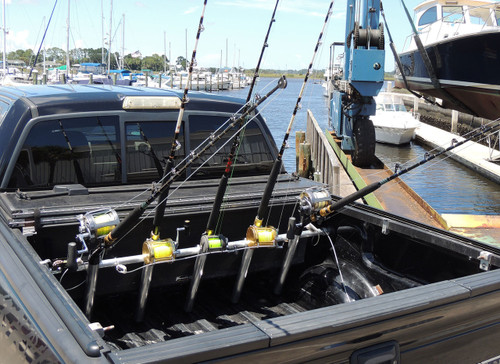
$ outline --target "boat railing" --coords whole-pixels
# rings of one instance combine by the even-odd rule
[[[307,123],[305,140],[311,145],[311,161],[316,172],[322,172],[315,175],[320,176],[321,182],[327,185],[330,192],[331,193],[338,196],[340,195],[340,165],[334,151],[324,133],[321,129],[312,112],[308,109],[307,114]]]

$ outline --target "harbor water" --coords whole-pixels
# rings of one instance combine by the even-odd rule
[[[425,164],[402,176],[402,179],[439,213],[476,214],[489,214],[496,215],[500,214],[500,188],[497,184],[481,176],[446,156],[441,156]],[[328,109],[326,99],[323,95],[323,88],[320,80],[310,79],[304,92],[300,109],[297,113],[289,140],[289,146],[283,157],[285,168],[290,172],[295,171],[295,130],[305,130],[306,120],[306,111],[310,108],[322,129],[328,128]],[[282,142],[289,123],[304,79],[288,79],[288,85],[286,89],[276,92],[270,103],[261,110],[279,148]],[[388,167],[394,170],[395,164],[414,163],[423,159],[425,154],[430,149],[413,141],[410,145],[400,147],[376,143],[376,154]],[[263,94],[277,83],[277,79],[261,78],[255,89],[257,93]],[[244,89],[220,92],[231,96],[246,98],[248,91],[248,87]]]

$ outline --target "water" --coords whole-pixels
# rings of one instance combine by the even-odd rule
[[[441,156],[425,164],[402,176],[402,179],[439,213],[488,214],[500,214],[500,188],[497,184],[483,177],[445,156]],[[306,130],[306,110],[311,109],[322,130],[327,128],[328,112],[326,101],[320,81],[310,79],[303,95],[302,102],[302,108],[298,111],[289,140],[289,146],[283,157],[285,168],[289,171],[295,171],[295,130]],[[288,85],[285,90],[275,92],[276,96],[269,105],[261,109],[279,149],[281,145],[288,126],[304,79],[288,79]],[[396,162],[402,164],[409,161],[413,163],[422,160],[428,148],[415,143],[401,147],[386,145],[377,143],[376,154],[386,165],[393,169]],[[276,85],[277,80],[262,77],[255,89],[262,95],[267,92],[261,89],[267,84],[267,90]],[[244,89],[220,92],[237,97],[246,98],[248,91],[248,87]]]
[[[434,159],[402,176],[402,179],[439,213],[478,214],[500,214],[500,188],[497,184],[483,177],[446,156],[442,155]],[[386,165],[393,169],[395,163],[404,163],[408,161],[412,164],[423,159],[425,154],[431,148],[414,143],[410,146],[400,147],[385,145],[377,143],[376,154]]]
[[[301,109],[297,112],[288,141],[289,146],[286,150],[283,156],[284,165],[287,171],[292,172],[296,170],[295,161],[295,132],[299,130],[305,131],[306,127],[307,109],[311,110],[322,129],[327,129],[328,112],[326,99],[323,95],[323,88],[319,80],[309,79],[306,85],[301,102]],[[259,107],[263,115],[279,149],[281,147],[286,131],[291,119],[303,82],[303,78],[289,78],[285,89],[276,91],[270,98],[271,102],[267,103],[265,107]],[[261,78],[259,82],[254,88],[259,95],[265,95],[272,87],[276,86],[278,79],[266,78]],[[239,97],[246,99],[250,87],[243,88],[245,89],[226,91],[221,91],[220,94],[226,94],[230,96]]]

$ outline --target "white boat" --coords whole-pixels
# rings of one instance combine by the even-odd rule
[[[500,66],[500,2],[491,0],[427,0],[415,7],[416,24],[421,42],[429,57],[435,80],[431,79],[427,65],[419,51],[413,36],[404,51],[399,54],[405,78],[410,89],[443,100],[443,106],[492,120],[500,117],[500,74],[498,70]],[[395,77],[397,87],[405,87],[401,71],[397,70]]]
[[[370,117],[373,123],[375,130],[375,137],[377,142],[393,144],[399,145],[408,143],[414,138],[416,129],[420,124],[417,118],[410,112],[406,108],[403,102],[402,96],[399,94],[382,92],[375,98],[376,104],[376,114]]]

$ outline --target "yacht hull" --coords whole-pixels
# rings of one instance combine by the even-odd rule
[[[441,87],[440,89],[434,88],[421,56],[418,50],[409,51],[399,55],[403,67],[403,71],[409,86],[410,90],[420,92],[426,95],[442,99],[444,107],[451,108],[489,119],[497,119],[500,115],[500,58],[500,30],[451,38],[429,45],[425,47],[430,59],[433,68]],[[398,71],[395,78],[397,87],[405,87],[401,75]],[[463,105],[457,105],[457,100]]]

